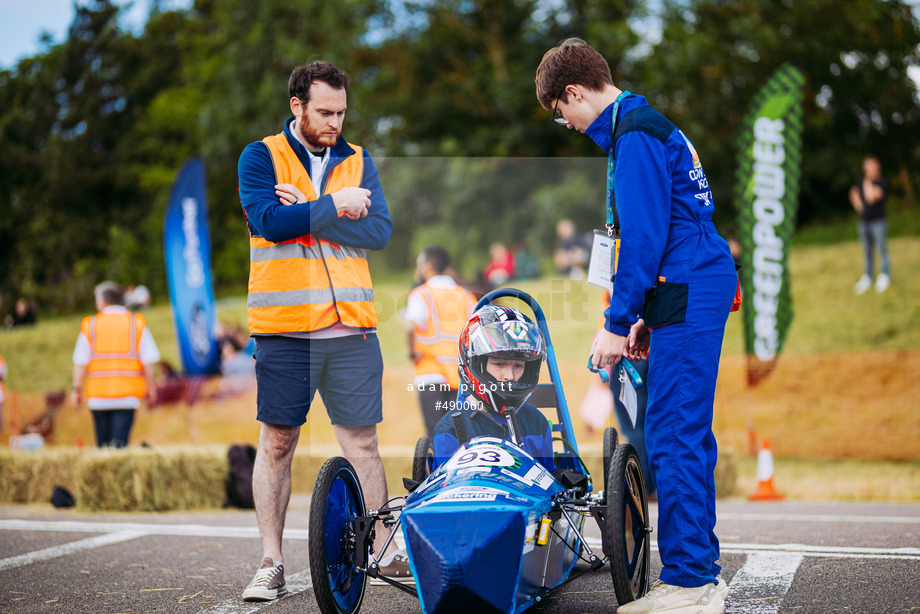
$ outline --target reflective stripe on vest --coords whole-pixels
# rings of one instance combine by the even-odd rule
[[[90,360],[87,366],[85,397],[89,398],[108,399],[130,397],[143,398],[145,393],[144,367],[139,358],[140,339],[146,326],[144,316],[140,314],[120,313],[102,313],[82,319],[81,330],[88,340],[90,348]]]
[[[340,323],[350,327],[373,328],[377,326],[372,283],[364,249],[345,246],[308,235],[275,244],[260,237],[250,237],[250,271],[248,305],[248,321],[251,334],[274,334],[318,331]],[[271,154],[277,183],[289,183],[297,186],[309,201],[317,200],[318,193],[304,166],[288,142],[285,133],[263,138]],[[359,146],[348,144],[356,151],[331,169],[326,182],[325,195],[346,187],[360,187],[363,175],[363,151]]]
[[[415,353],[420,356],[415,368],[417,376],[436,374],[443,375],[451,388],[458,389],[460,384],[458,369],[459,361],[458,357],[460,336],[475,305],[475,301],[470,293],[459,285],[453,288],[433,288],[426,283],[413,290],[425,301],[428,311],[428,320],[424,331],[416,326],[415,333]]]

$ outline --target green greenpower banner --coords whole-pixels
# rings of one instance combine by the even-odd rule
[[[752,387],[772,371],[787,335],[793,314],[788,265],[788,258],[797,212],[801,167],[802,102],[804,77],[792,64],[784,64],[754,97],[739,139],[739,157],[736,175],[735,200],[739,209],[739,240],[741,248],[741,276],[748,384]]]

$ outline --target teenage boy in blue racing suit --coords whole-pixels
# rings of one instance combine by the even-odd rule
[[[613,193],[621,230],[621,247],[611,303],[605,313],[605,326],[593,339],[590,352],[596,367],[617,364],[623,355],[636,359],[641,351],[649,350],[646,442],[650,466],[657,487],[659,513],[658,542],[663,568],[659,580],[645,597],[619,607],[619,614],[647,614],[673,611],[721,614],[729,589],[720,576],[719,543],[713,530],[716,521],[714,471],[718,452],[712,426],[714,396],[724,329],[738,283],[729,249],[712,224],[713,199],[697,153],[685,135],[643,99],[615,87],[605,58],[580,39],[569,39],[546,53],[536,72],[537,97],[542,106],[558,115],[556,121],[591,137],[609,156],[608,204],[612,207]]]
[[[525,401],[537,387],[542,362],[546,354],[544,340],[538,328],[531,320],[515,309],[488,304],[475,312],[461,334],[459,370],[464,391],[469,392],[454,411],[450,411],[439,420],[434,431],[433,443],[435,468],[449,459],[462,443],[479,436],[491,436],[511,441],[526,451],[552,473],[555,469],[552,448],[551,429],[548,421],[538,409]]]

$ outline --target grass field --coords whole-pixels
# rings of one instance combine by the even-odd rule
[[[713,425],[722,450],[747,458],[753,434],[770,439],[779,470],[787,463],[800,463],[789,469],[791,497],[813,492],[816,498],[920,498],[920,292],[920,237],[897,237],[890,241],[894,281],[887,293],[854,296],[852,288],[862,269],[859,242],[794,247],[791,258],[795,318],[776,371],[755,389],[746,387],[741,315],[732,314],[727,328]],[[594,455],[600,444],[600,433],[588,433],[578,410],[593,377],[583,366],[601,307],[600,291],[577,281],[547,278],[516,284],[536,297],[546,313],[580,447]],[[8,390],[15,390],[23,424],[45,412],[44,393],[69,387],[73,346],[79,326],[79,317],[41,318],[38,327],[0,332],[0,350],[9,365]],[[182,404],[140,413],[132,440],[155,445],[257,441],[253,390],[229,394],[225,382],[206,383],[204,399],[192,407]],[[404,281],[377,281],[376,292],[380,317],[379,334],[384,356],[384,420],[379,431],[383,454],[412,445],[423,430],[415,393],[407,391],[413,375],[398,314],[409,289],[409,274]],[[90,415],[65,405],[56,413],[55,445],[92,444]],[[164,359],[178,365],[178,353],[168,305],[161,301],[145,313]],[[334,438],[320,404],[316,405],[301,440],[317,451],[335,451]],[[218,301],[219,318],[245,324],[245,297],[230,297]],[[0,446],[8,442],[12,398],[7,398]],[[872,468],[892,476],[889,488],[872,485]],[[741,480],[752,480],[755,467],[740,462]],[[865,470],[870,477],[865,483],[855,479]],[[815,473],[815,466],[833,474]]]

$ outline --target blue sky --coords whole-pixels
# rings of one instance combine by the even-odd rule
[[[39,39],[43,31],[50,33],[55,44],[65,39],[68,26],[72,20],[74,12],[74,0],[0,0],[0,68],[9,69],[20,59],[34,55],[41,49]],[[115,4],[125,7],[131,5],[123,14],[123,25],[133,29],[142,27],[151,4],[150,0],[115,0]],[[191,6],[191,0],[161,0],[160,5],[165,9]],[[86,5],[88,0],[79,0],[79,4]]]

